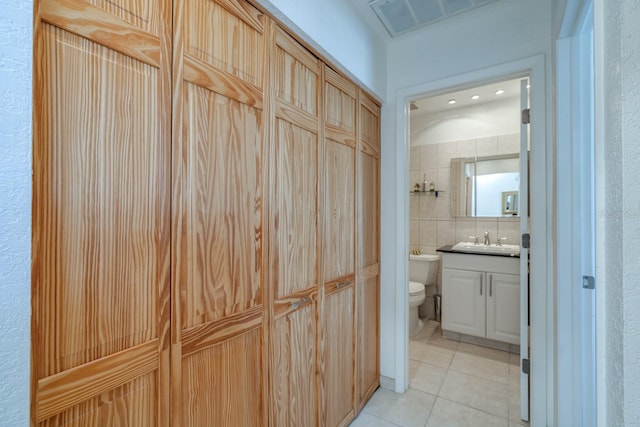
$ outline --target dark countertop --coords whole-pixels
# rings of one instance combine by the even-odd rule
[[[518,255],[503,253],[489,253],[491,252],[483,253],[475,252],[471,251],[453,250],[453,245],[445,245],[435,250],[438,252],[448,253],[461,254],[475,255],[492,256],[504,257],[513,258],[520,258],[520,256]]]

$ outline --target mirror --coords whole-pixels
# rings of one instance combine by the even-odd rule
[[[451,160],[451,209],[453,217],[491,217],[518,216],[519,202],[520,172],[519,153],[482,157],[455,158]]]

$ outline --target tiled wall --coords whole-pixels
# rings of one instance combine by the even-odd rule
[[[419,248],[425,253],[436,253],[437,248],[446,245],[454,244],[461,241],[470,241],[469,236],[477,235],[482,242],[485,230],[489,231],[491,242],[495,242],[497,236],[506,237],[505,244],[516,244],[519,240],[519,218],[508,217],[504,218],[455,218],[451,216],[450,201],[450,159],[459,157],[486,156],[519,152],[519,133],[499,136],[410,147],[410,188],[406,191],[412,191],[415,184],[423,182],[425,173],[429,182],[433,181],[437,190],[443,191],[437,198],[431,193],[410,194],[410,224],[409,237],[410,249]],[[438,294],[441,281],[439,276],[438,281]]]

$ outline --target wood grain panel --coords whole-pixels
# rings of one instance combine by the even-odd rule
[[[155,340],[150,342],[89,363],[40,380],[38,384],[38,398],[37,419],[41,421],[99,394],[107,392],[115,387],[128,382],[149,372],[158,369],[158,344]]]
[[[272,388],[271,403],[274,416],[273,426],[316,426],[316,420],[316,346],[316,304],[310,304],[275,321],[273,325],[272,339],[271,372]]]
[[[333,426],[342,425],[355,416],[354,403],[355,393],[354,378],[354,348],[355,344],[354,333],[354,287],[352,286],[326,296],[325,301],[325,324],[324,329],[325,337],[324,344],[325,348],[323,384],[326,404],[325,420],[327,426]]]
[[[274,78],[274,87],[277,98],[289,104],[316,117],[318,116],[318,93],[317,89],[319,70],[319,61],[281,30],[278,30],[278,37],[276,50],[271,65],[275,67]]]
[[[360,269],[378,263],[379,257],[379,171],[379,160],[361,152],[360,157],[360,187],[361,201],[359,225],[360,245],[358,265]]]
[[[43,344],[37,355],[41,377],[49,376],[148,341],[157,337],[159,283],[166,283],[169,230],[166,199],[168,195],[168,146],[161,144],[157,70],[74,35],[45,24],[42,30],[45,53],[41,62],[48,80],[43,86],[41,118],[43,141],[36,144],[34,187],[34,288],[39,294],[37,342]]]
[[[234,76],[219,70],[212,66],[195,58],[189,56],[185,56],[184,79],[206,89],[255,108],[263,109],[263,98],[262,91]]]
[[[325,124],[329,126],[333,126],[355,135],[356,103],[356,89],[355,85],[340,76],[329,68],[325,67],[325,91],[324,96]]]
[[[185,22],[189,24],[183,27],[185,53],[213,66],[218,69],[235,76],[256,87],[261,88],[262,84],[264,52],[262,30],[254,28],[262,25],[262,15],[242,0],[234,1],[224,1],[226,8],[212,0],[186,0],[185,5]],[[241,14],[239,17],[231,11]],[[243,18],[250,19],[249,24]]]
[[[277,299],[285,296],[317,285],[316,268],[317,216],[317,160],[318,154],[317,135],[283,120],[277,119],[275,133],[275,162],[273,170],[275,175],[272,202],[272,240],[270,249],[271,267],[276,276],[275,286]]]
[[[152,1],[146,2],[142,2],[138,0],[84,0],[104,10],[110,14],[119,18],[147,32],[158,36],[160,31],[159,18],[159,10],[158,3]]]
[[[368,145],[377,155],[380,151],[380,111],[378,106],[376,105],[361,91],[361,101],[359,117],[360,123],[361,141]]]
[[[262,325],[262,307],[259,306],[252,309],[233,315],[227,316],[222,319],[193,327],[183,331],[182,336],[182,355],[185,356],[202,350],[216,344],[221,341],[229,339]]]
[[[183,220],[180,225],[178,263],[182,303],[182,329],[248,310],[261,304],[261,254],[262,250],[261,219],[261,131],[262,121],[260,111],[191,84],[185,84],[182,166],[177,180],[184,185],[179,215]]]
[[[331,140],[326,140],[325,147],[325,187],[326,199],[324,217],[325,227],[323,267],[325,282],[354,272],[355,262],[354,258],[355,244],[355,150]]]
[[[89,427],[118,426],[141,427],[154,427],[158,425],[156,402],[157,372],[151,372],[124,385],[114,388],[52,417],[38,424],[41,427]]]
[[[373,393],[379,384],[379,350],[378,346],[379,326],[379,277],[375,276],[361,283],[358,292],[359,292],[358,299],[359,303],[358,308],[359,317],[358,321],[359,340],[358,347],[359,349],[358,372],[360,396],[358,396],[362,406]]]
[[[262,329],[258,328],[185,358],[182,365],[182,392],[183,412],[182,425],[191,427],[240,426],[262,426],[262,416],[264,409],[262,402],[262,366],[261,345]]]
[[[41,0],[40,5],[40,19],[55,26],[86,38],[117,52],[155,67],[161,67],[161,44],[159,38],[150,33],[142,31],[136,26],[82,0]],[[128,0],[132,2],[147,3],[140,0]]]

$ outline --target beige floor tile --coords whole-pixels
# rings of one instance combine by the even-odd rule
[[[529,423],[525,421],[519,420],[521,421],[511,421],[510,419],[509,423],[509,427],[516,427],[529,426]]]
[[[506,419],[508,415],[509,404],[508,385],[449,370],[440,391],[439,396],[492,414]]]
[[[425,427],[476,427],[480,426],[485,427],[507,427],[508,425],[506,418],[501,418],[473,408],[445,399],[438,397],[428,421]]]
[[[435,395],[438,394],[443,383],[448,369],[430,364],[411,360],[409,364],[409,373],[410,383],[408,387],[421,391]]]
[[[419,391],[410,389],[403,394],[398,394],[388,390],[382,389],[378,389],[362,411],[369,414],[404,427],[423,427],[429,416],[435,400],[435,396]]]
[[[505,384],[509,384],[509,369],[510,365],[504,361],[500,361],[466,352],[457,351],[450,365],[450,369],[455,371]]]
[[[409,351],[410,359],[413,360],[431,364],[439,367],[447,369],[450,365],[456,351],[438,347],[420,342],[411,341],[409,344]]]
[[[398,425],[389,422],[377,417],[364,412],[361,412],[358,417],[351,422],[350,426],[353,427],[397,427]]]
[[[505,363],[509,363],[511,353],[504,351],[481,346],[467,343],[461,342],[457,349],[458,352],[478,356],[487,359],[491,360],[498,361]]]

